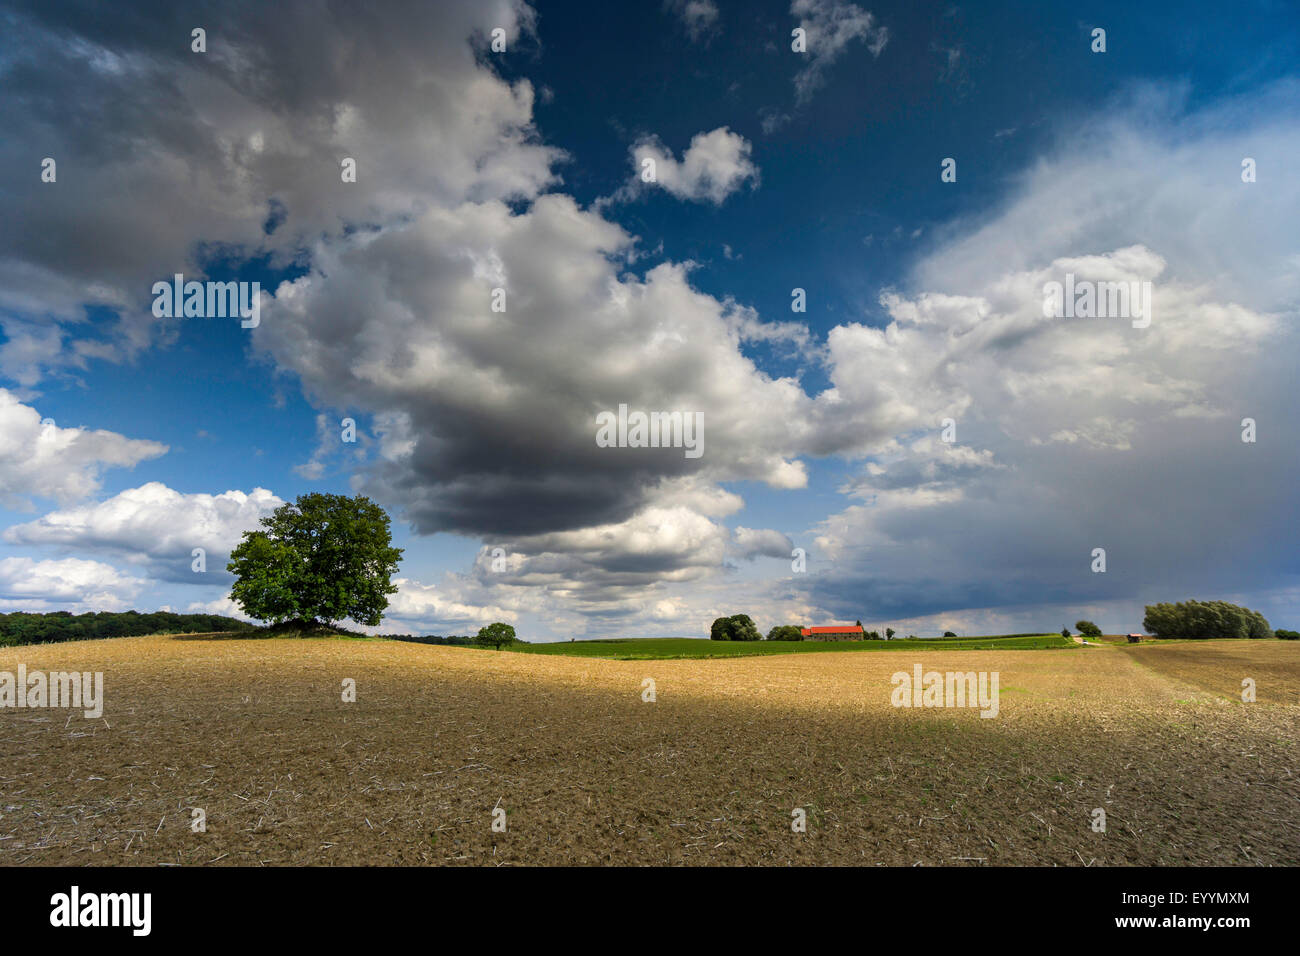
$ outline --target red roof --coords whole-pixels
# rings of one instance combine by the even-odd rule
[[[807,636],[811,634],[836,633],[856,632],[863,633],[863,627],[856,625],[839,625],[837,626],[828,626],[801,628],[802,635]]]

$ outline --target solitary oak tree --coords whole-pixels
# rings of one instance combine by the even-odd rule
[[[502,622],[495,622],[480,629],[476,638],[477,643],[495,646],[499,651],[502,646],[516,642],[516,632],[513,626]]]
[[[391,546],[390,519],[383,509],[366,497],[310,493],[280,507],[260,521],[265,530],[245,532],[241,542],[233,551],[227,569],[238,577],[230,595],[250,617],[275,623],[294,621],[331,625],[346,618],[370,627],[379,624],[391,594],[398,589],[390,582],[403,550]]]

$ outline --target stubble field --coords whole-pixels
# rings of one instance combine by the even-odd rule
[[[1295,747],[1300,731],[1300,647],[1276,640],[1019,651],[846,652],[703,660],[620,661],[531,655],[369,640],[237,640],[174,636],[0,649],[0,669],[104,671],[104,716],[87,720],[80,711],[0,709],[0,862],[7,865],[758,864],[959,865],[1300,864],[1300,794]],[[975,710],[894,708],[890,676],[919,662],[928,671],[998,671],[1001,691],[999,716],[983,720]],[[1241,702],[1241,680],[1256,680],[1257,702]],[[790,828],[795,807],[806,811],[807,833]],[[356,702],[343,702],[343,681],[356,681]],[[206,813],[206,832],[193,832],[194,809]],[[1106,832],[1093,831],[1094,810],[1105,810]],[[505,833],[492,830],[496,808],[505,810]],[[654,680],[655,702],[643,701],[644,679]]]

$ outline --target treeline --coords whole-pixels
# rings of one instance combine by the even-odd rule
[[[443,636],[437,635],[412,635],[408,634],[396,635],[380,635],[387,639],[400,641],[439,645],[483,647],[492,644],[481,632],[478,636],[460,635]],[[525,644],[530,642],[515,637],[508,641],[502,643],[516,643]]]
[[[179,614],[168,612],[141,613],[133,610],[124,612],[92,612],[74,615],[66,611],[46,613],[13,612],[0,614],[0,646],[9,646],[166,633],[200,633],[236,631],[250,629],[250,624],[225,616],[209,614]]]
[[[467,646],[476,644],[476,638],[471,636],[410,635],[412,634],[390,635],[381,635],[386,638],[399,641],[441,645]]]
[[[1146,606],[1143,626],[1146,632],[1160,639],[1258,639],[1284,636],[1285,632],[1275,633],[1261,613],[1223,601],[1202,601],[1190,600],[1173,604],[1163,603]]]

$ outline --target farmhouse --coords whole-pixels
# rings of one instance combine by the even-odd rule
[[[801,634],[805,640],[842,641],[847,640],[863,640],[865,636],[863,628],[859,625],[836,625],[830,626],[801,628]]]

